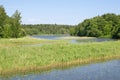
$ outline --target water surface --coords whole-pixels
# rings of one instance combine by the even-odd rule
[[[71,43],[82,43],[95,42],[102,42],[109,41],[113,41],[113,39],[107,38],[88,38],[84,39],[81,37],[82,38],[78,37],[81,39],[69,39],[68,41]],[[43,39],[56,40],[62,39],[64,37],[64,38],[67,37],[72,37],[70,36],[63,36],[61,35],[62,36],[50,35],[45,35],[41,36],[33,36],[31,37]]]
[[[42,36],[33,36],[31,37],[37,38],[46,39],[55,40],[60,38],[62,36],[50,35],[42,35],[44,36],[40,35]]]
[[[88,39],[73,39],[72,38],[71,43],[86,43],[97,42],[101,42],[114,41],[114,39],[104,38],[92,38]]]
[[[82,66],[78,66],[66,69],[57,69],[59,70],[55,69],[54,69],[50,71],[44,72],[37,74],[30,74],[22,76],[18,75],[14,77],[9,78],[9,80],[120,80],[120,60],[112,60],[110,61],[99,63],[90,64]],[[1,78],[0,80],[2,80]]]

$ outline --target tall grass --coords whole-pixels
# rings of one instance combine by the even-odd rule
[[[31,71],[35,70],[48,68],[57,66],[61,64],[65,64],[63,65],[69,64],[73,64],[90,62],[90,60],[93,61],[99,59],[105,59],[116,58],[120,58],[120,41],[115,41],[96,43],[98,42],[93,43],[83,44],[72,44],[64,42],[57,41],[56,40],[54,44],[46,44],[42,46],[27,46],[19,45],[19,43],[21,44],[22,43],[43,43],[46,41],[44,40],[38,40],[34,39],[30,40],[29,38],[24,38],[26,39],[13,39],[12,41],[10,40],[0,40],[0,74],[14,73],[21,72]],[[15,42],[20,42],[18,43]],[[12,45],[14,46],[9,46]],[[49,42],[48,40],[47,42]],[[52,42],[51,40],[50,42]],[[15,46],[16,45],[18,46]]]

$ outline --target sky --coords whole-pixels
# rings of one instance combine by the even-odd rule
[[[86,19],[91,18],[96,16],[105,14],[106,13],[111,13],[120,14],[120,0],[0,0],[0,5],[3,5],[5,9],[7,14],[10,16],[17,10],[21,13],[22,19],[21,18],[22,24],[61,24],[76,25],[80,23]]]

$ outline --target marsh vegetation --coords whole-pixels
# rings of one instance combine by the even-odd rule
[[[120,58],[120,41],[117,41],[101,42],[102,43],[96,42],[85,44],[72,44],[68,42],[70,40],[66,39],[54,40],[38,39],[30,37],[24,37],[26,38],[10,39],[1,39],[0,42],[0,65],[0,74],[2,75],[22,73],[26,73],[28,72],[40,70],[44,70],[57,67],[61,65],[66,65],[82,64],[91,62],[104,59]],[[48,43],[41,46],[23,46],[26,44],[39,44],[41,43]],[[50,43],[52,44],[49,44]]]
[[[23,80],[62,80],[60,79],[65,80],[75,80],[73,79],[78,80],[102,80],[106,79],[105,80],[109,79],[110,80],[119,80],[120,78],[119,73],[120,75],[120,70],[119,66],[120,64],[120,60],[112,60],[108,61],[103,61],[95,63],[87,64],[79,66],[80,65],[66,67],[64,66],[60,68],[50,70],[42,72],[33,73],[24,75],[18,75],[6,78],[0,78],[0,79],[5,80],[20,80],[18,79]]]
[[[40,71],[44,71],[54,69],[60,67],[84,64],[103,60],[116,59],[120,59],[120,41],[118,40],[114,41],[114,40],[109,38],[119,39],[120,37],[120,15],[112,14],[106,14],[89,19],[84,20],[83,22],[77,25],[67,25],[47,24],[38,24],[34,25],[30,24],[30,25],[25,24],[21,24],[21,16],[19,11],[17,9],[15,12],[12,16],[8,16],[3,6],[0,6],[0,76],[8,76],[16,74],[24,74],[32,72]],[[65,36],[56,37],[58,36],[52,36],[52,38],[49,36],[37,36],[42,34],[49,34],[47,35],[56,34],[54,35],[63,34],[72,35],[72,37],[70,36],[67,37]],[[106,39],[100,38],[102,37],[107,37]],[[49,37],[49,39],[45,38]],[[78,36],[76,37],[73,36]],[[80,36],[85,36],[83,37]],[[73,43],[78,43],[76,44]]]

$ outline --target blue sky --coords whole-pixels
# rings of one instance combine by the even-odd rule
[[[22,23],[25,24],[58,24],[64,24],[75,25],[81,22],[85,19],[87,18],[91,18],[95,16],[100,15],[107,13],[111,13],[120,14],[120,0],[0,0],[0,5],[3,5],[6,10],[7,14],[10,16],[16,11],[14,10],[19,10],[21,13],[22,19]]]

